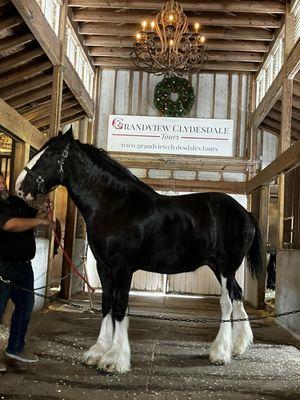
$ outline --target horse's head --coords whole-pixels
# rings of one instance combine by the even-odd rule
[[[74,140],[71,127],[65,134],[59,133],[59,135],[46,142],[39,152],[31,159],[21,172],[17,179],[15,187],[17,195],[27,200],[32,200],[36,197],[37,193],[41,193],[46,194],[58,185],[62,183],[65,178],[65,163],[69,154],[70,143]]]

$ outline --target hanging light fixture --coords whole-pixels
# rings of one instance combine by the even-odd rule
[[[133,44],[131,55],[132,62],[140,69],[146,72],[158,75],[180,75],[188,73],[197,73],[204,67],[208,59],[207,53],[205,51],[205,37],[199,33],[200,29],[200,23],[195,23],[193,32],[188,32],[188,21],[187,17],[184,13],[182,7],[177,1],[170,0],[166,1],[162,9],[150,23],[146,20],[142,22],[142,30],[136,34],[136,38]]]

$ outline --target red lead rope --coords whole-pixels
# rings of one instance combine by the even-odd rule
[[[69,256],[62,245],[61,242],[58,237],[56,232],[53,220],[53,210],[51,204],[51,202],[48,197],[46,197],[46,201],[48,205],[49,210],[48,217],[50,221],[50,225],[52,230],[54,234],[55,239],[58,245],[61,249],[63,253],[63,254],[70,266],[74,273],[82,279],[92,292],[95,292],[95,288],[92,287],[89,283],[87,279],[82,275]]]

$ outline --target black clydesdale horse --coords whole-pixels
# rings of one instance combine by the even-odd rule
[[[262,267],[261,256],[261,240],[258,227],[252,215],[228,195],[220,193],[202,193],[168,197],[159,194],[136,178],[131,172],[109,157],[106,152],[74,139],[71,130],[65,134],[50,139],[27,165],[18,178],[16,185],[17,194],[27,200],[33,199],[39,191],[47,193],[59,184],[64,185],[86,221],[89,245],[97,261],[97,267],[102,285],[102,309],[103,317],[99,336],[96,342],[85,354],[85,362],[104,370],[123,372],[130,370],[130,348],[128,338],[128,318],[126,313],[132,276],[137,269],[166,274],[173,274],[192,271],[203,265],[208,265],[216,276],[221,286],[221,303],[222,319],[230,319],[233,312],[233,319],[247,317],[242,300],[242,291],[235,278],[236,272],[246,255],[252,276],[257,277]],[[228,363],[232,355],[241,355],[253,339],[249,321],[221,323],[219,331],[211,347],[209,358],[212,363],[221,364]]]

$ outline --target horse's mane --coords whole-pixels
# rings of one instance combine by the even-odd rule
[[[108,170],[113,173],[114,177],[122,184],[129,182],[135,186],[137,186],[144,191],[155,193],[153,189],[141,181],[135,176],[130,171],[115,160],[111,158],[105,150],[97,148],[92,145],[80,142],[79,140],[75,140],[76,144],[84,151],[91,160],[93,164],[97,166],[101,169]]]

